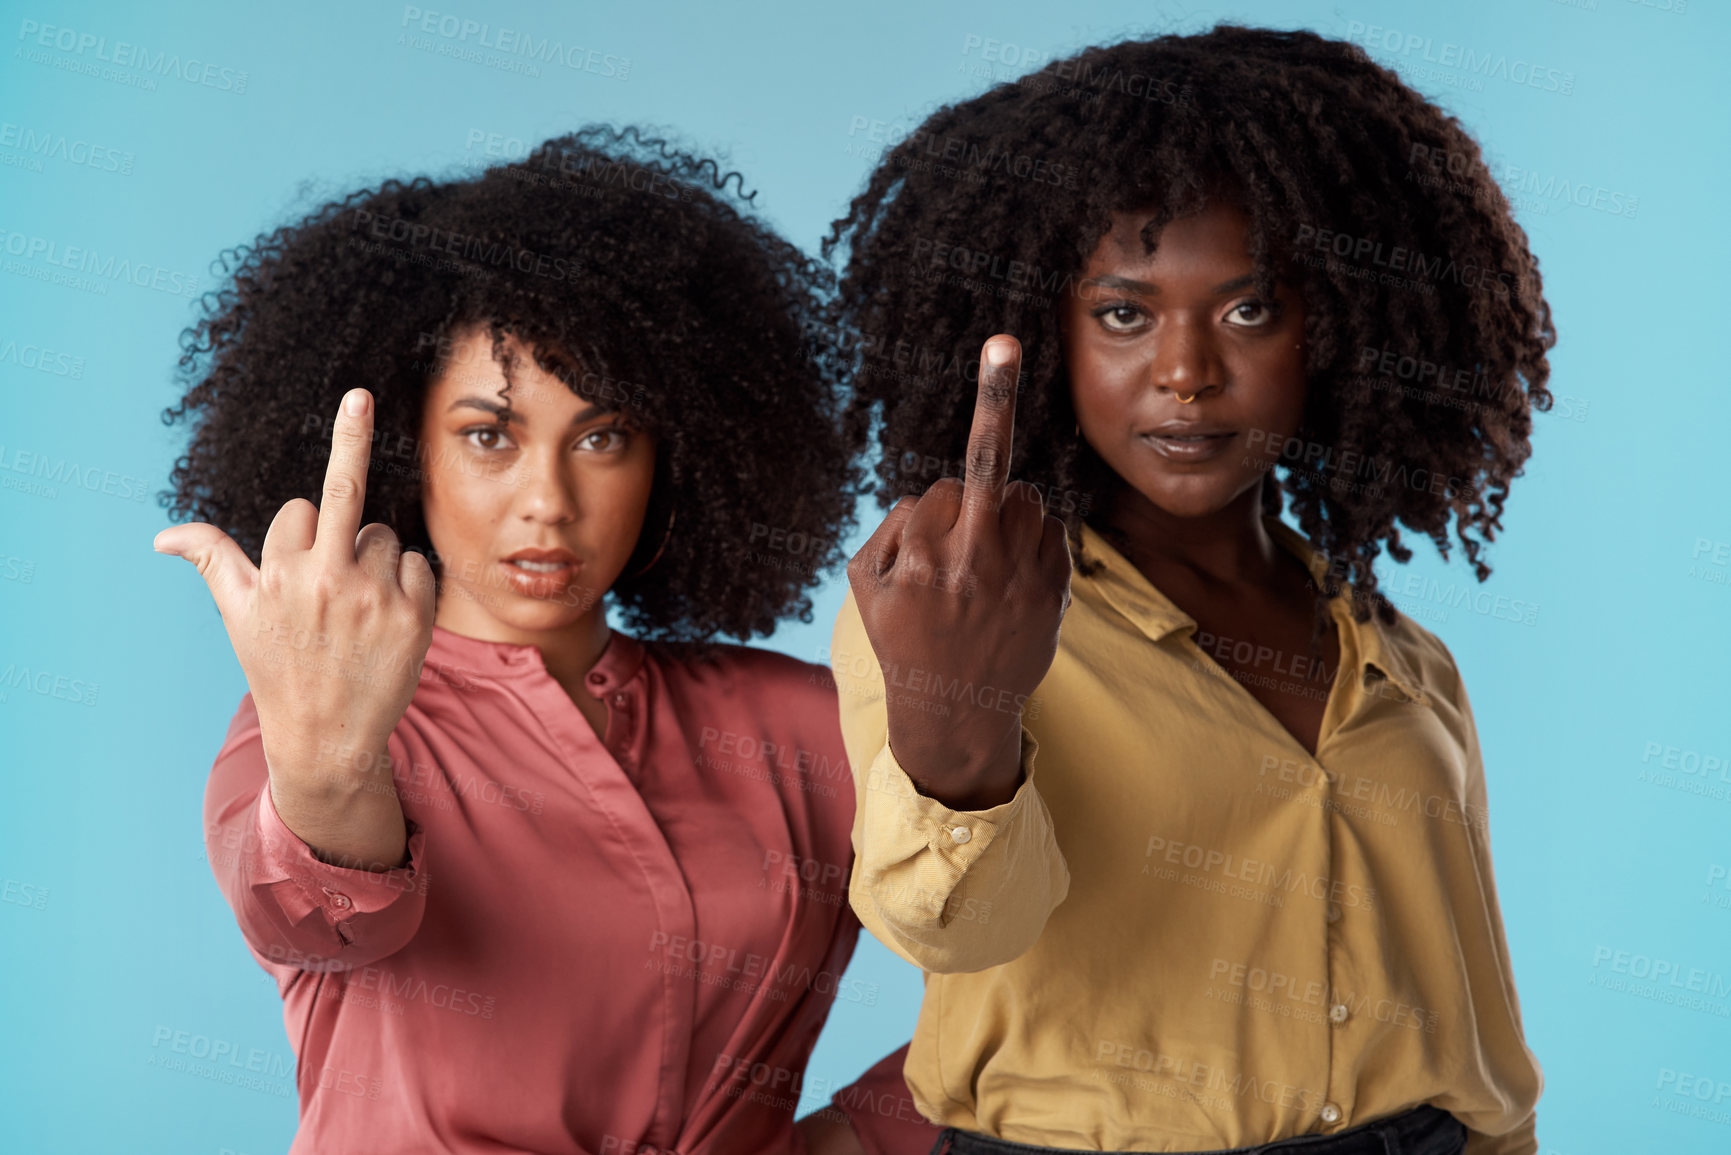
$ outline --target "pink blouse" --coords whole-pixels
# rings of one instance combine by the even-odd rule
[[[301,1123],[290,1153],[534,1152],[538,1155],[803,1155],[793,1118],[806,1062],[834,998],[872,1001],[876,992],[843,977],[860,927],[847,902],[853,796],[830,671],[769,651],[724,644],[707,660],[680,646],[640,642],[615,630],[585,688],[610,706],[603,742],[530,646],[474,640],[437,627],[413,702],[389,739],[390,767],[409,828],[409,865],[381,873],[322,864],[274,812],[252,696],[243,697],[208,779],[205,807],[208,858],[254,958],[277,980],[297,1065]],[[939,1130],[906,1112],[898,1051],[841,1101],[874,1154],[927,1155]]]

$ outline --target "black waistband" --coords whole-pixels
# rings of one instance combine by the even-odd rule
[[[1173,1155],[1454,1155],[1463,1149],[1467,1129],[1448,1112],[1427,1104],[1398,1114],[1371,1121],[1335,1133],[1304,1135],[1260,1145],[1202,1152],[1186,1152]],[[946,1127],[931,1155],[1069,1155],[1080,1150],[1017,1143]],[[1093,1155],[1137,1155],[1132,1152],[1098,1152]]]

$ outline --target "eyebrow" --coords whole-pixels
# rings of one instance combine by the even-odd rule
[[[1083,285],[1110,288],[1117,288],[1145,295],[1159,295],[1160,291],[1159,286],[1133,279],[1107,275],[1084,279]],[[1213,286],[1210,292],[1217,295],[1231,292],[1254,285],[1254,277],[1250,274],[1246,274]]]
[[[465,397],[455,400],[446,412],[451,412],[461,408],[470,408],[493,414],[497,416],[504,412],[506,422],[522,420],[518,416],[508,411],[508,406],[478,397]],[[575,414],[570,424],[575,426],[602,414],[606,411],[591,403]]]

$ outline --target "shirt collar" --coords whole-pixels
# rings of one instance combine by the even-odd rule
[[[1195,631],[1196,621],[1172,602],[1091,525],[1082,524],[1083,556],[1103,562],[1105,567],[1089,580],[1102,597],[1154,642],[1181,630]],[[1353,622],[1345,594],[1332,599],[1331,609],[1340,628],[1353,631],[1361,684],[1370,677],[1373,669],[1416,703],[1423,704],[1429,700],[1423,685],[1405,655],[1375,614],[1365,623]],[[1324,582],[1329,560],[1301,534],[1278,517],[1264,515],[1264,525],[1274,540],[1295,554],[1304,563],[1319,587]]]
[[[532,672],[547,673],[538,646],[472,638],[435,625],[422,680],[441,678],[460,686],[462,676],[509,677]],[[609,642],[585,678],[586,687],[598,697],[633,680],[642,668],[646,656],[643,643],[615,628],[610,630]]]

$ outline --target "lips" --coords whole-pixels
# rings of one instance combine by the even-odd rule
[[[517,551],[503,559],[508,563],[528,563],[521,567],[535,572],[549,572],[565,566],[576,566],[580,561],[572,551],[562,549],[543,549],[525,548]]]
[[[512,589],[523,595],[536,598],[550,598],[558,596],[576,579],[581,563],[575,554],[565,549],[524,548],[502,559]]]
[[[1149,429],[1140,432],[1139,436],[1154,436],[1188,440],[1204,437],[1220,437],[1233,435],[1236,431],[1216,423],[1178,420],[1169,420]]]
[[[1198,462],[1214,459],[1224,453],[1236,436],[1236,431],[1213,423],[1175,420],[1166,422],[1138,434],[1138,438],[1168,460],[1179,462]]]

